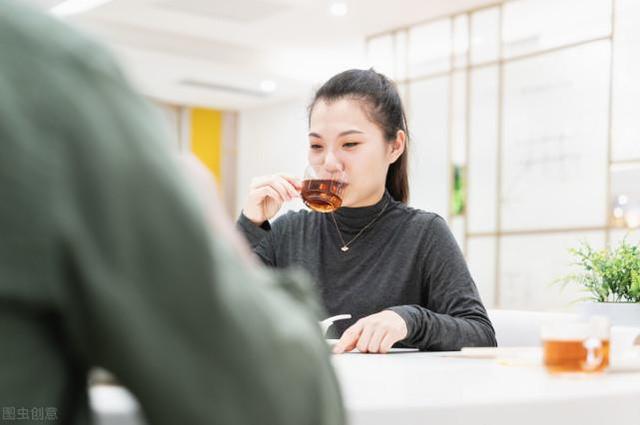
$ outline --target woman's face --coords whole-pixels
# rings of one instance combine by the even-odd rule
[[[308,159],[311,165],[322,166],[328,171],[342,170],[346,172],[349,183],[343,194],[343,206],[356,207],[371,205],[379,200],[384,192],[386,177],[389,166],[400,156],[404,148],[404,133],[399,130],[397,140],[393,143],[385,141],[381,128],[367,117],[363,109],[362,101],[344,98],[328,103],[321,99],[313,107],[310,118],[309,147]]]

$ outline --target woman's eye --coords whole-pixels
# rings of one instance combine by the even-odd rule
[[[312,150],[318,150],[322,148],[322,146],[317,144],[314,144],[310,145],[310,147]]]
[[[360,143],[352,142],[348,142],[343,145],[343,146],[347,148],[351,148],[356,146]]]

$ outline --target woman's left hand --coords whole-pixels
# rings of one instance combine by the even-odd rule
[[[333,353],[338,354],[358,348],[359,351],[365,353],[387,353],[393,344],[407,337],[407,327],[405,321],[396,313],[390,310],[386,310],[366,317],[359,320],[345,331],[340,339],[333,348]]]

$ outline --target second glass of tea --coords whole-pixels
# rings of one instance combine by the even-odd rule
[[[320,166],[309,165],[305,170],[301,193],[302,198],[305,204],[310,208],[315,211],[323,213],[329,213],[338,209],[342,204],[344,190],[348,184],[346,173],[341,170],[335,170],[329,171]]]
[[[610,338],[610,323],[606,317],[594,316],[587,320],[576,320],[543,324],[541,333],[543,345],[544,363],[548,371],[552,373],[593,372],[599,372],[607,368],[609,364]]]

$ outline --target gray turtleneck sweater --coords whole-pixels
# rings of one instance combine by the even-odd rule
[[[388,309],[400,315],[407,324],[408,336],[396,346],[418,348],[422,350],[457,350],[469,346],[496,346],[495,333],[461,252],[444,219],[436,214],[412,208],[393,200],[388,191],[376,205],[360,208],[339,208],[334,215],[343,239],[348,242],[380,213],[379,218],[349,246],[349,250],[344,252],[339,248],[343,245],[331,215],[307,211],[290,212],[278,218],[271,224],[267,222],[257,226],[241,214],[237,224],[256,254],[269,266],[281,268],[293,266],[303,267],[314,278],[328,315],[351,313],[353,320],[335,322],[334,336],[338,336],[358,319]]]

